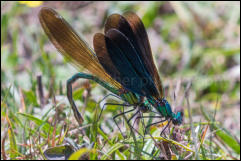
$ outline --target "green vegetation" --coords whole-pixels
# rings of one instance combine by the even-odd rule
[[[55,158],[84,159],[124,159],[240,159],[240,2],[67,2],[46,2],[30,6],[16,2],[1,2],[1,139],[1,159],[51,159]],[[100,100],[109,93],[100,86],[91,81],[81,80],[74,84],[74,98],[84,118],[83,126],[79,127],[75,120],[66,96],[66,82],[77,70],[65,61],[49,41],[42,29],[38,20],[38,10],[44,6],[55,8],[92,47],[92,36],[98,32],[102,32],[106,16],[115,13],[122,13],[129,10],[136,12],[142,19],[147,29],[148,34],[156,64],[159,70],[160,76],[165,87],[166,96],[174,111],[184,110],[184,123],[178,127],[172,126],[165,132],[165,136],[160,137],[160,133],[164,126],[159,124],[150,127],[144,139],[134,131],[131,130],[125,120],[131,117],[130,113],[123,117],[119,117],[118,123],[125,137],[123,137],[111,118],[123,110],[122,107],[110,105],[103,111],[100,121],[97,120],[102,105],[106,102],[122,103],[123,102],[110,96],[99,105]],[[139,126],[135,126],[143,136],[144,128],[140,120]],[[145,119],[146,125],[153,120]],[[83,68],[78,71],[86,71]]]

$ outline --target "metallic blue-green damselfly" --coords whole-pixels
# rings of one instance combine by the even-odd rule
[[[119,97],[124,101],[126,106],[134,106],[132,110],[121,113],[120,115],[136,110],[132,118],[139,113],[142,113],[150,111],[156,111],[158,114],[157,118],[160,118],[160,123],[166,121],[171,122],[175,125],[180,125],[182,122],[182,112],[173,113],[170,105],[164,96],[163,87],[161,81],[154,63],[150,46],[146,30],[140,18],[135,13],[129,12],[122,14],[113,14],[107,18],[104,34],[100,33],[96,33],[93,40],[94,48],[94,52],[89,46],[57,12],[49,8],[42,8],[39,14],[40,23],[51,41],[61,54],[78,68],[83,67],[87,69],[91,74],[81,73],[82,72],[76,74],[67,81],[67,95],[75,116],[80,125],[81,123],[82,125],[83,119],[74,102],[72,96],[72,83],[78,79],[81,78],[92,80],[96,82],[111,92]]]

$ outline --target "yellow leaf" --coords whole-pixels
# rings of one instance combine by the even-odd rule
[[[41,5],[42,5],[43,1],[19,1],[20,4],[24,4],[28,6],[29,7],[37,7]]]

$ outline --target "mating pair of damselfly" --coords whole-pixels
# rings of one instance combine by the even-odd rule
[[[75,116],[79,124],[82,124],[83,119],[74,102],[72,96],[72,83],[81,78],[92,80],[96,82],[123,100],[126,106],[133,106],[133,109],[119,114],[118,116],[137,110],[131,118],[140,113],[155,111],[160,119],[157,123],[168,121],[168,125],[171,121],[174,125],[178,125],[182,123],[182,112],[173,113],[170,105],[164,96],[163,86],[154,63],[150,46],[146,30],[140,18],[135,13],[129,12],[122,14],[113,14],[106,19],[104,34],[100,33],[95,33],[93,42],[94,46],[94,52],[87,44],[57,12],[49,8],[42,8],[39,14],[39,18],[42,26],[45,32],[51,41],[61,54],[78,68],[83,67],[87,69],[91,74],[82,73],[82,72],[76,74],[67,81],[67,95]],[[149,116],[141,116],[145,118]]]

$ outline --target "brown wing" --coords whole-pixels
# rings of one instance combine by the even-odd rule
[[[100,63],[108,74],[113,78],[113,79],[118,80],[120,79],[121,75],[112,62],[111,58],[109,56],[108,50],[107,50],[105,37],[104,35],[100,33],[96,33],[93,40],[94,48],[95,51],[97,55],[98,59]]]
[[[50,8],[45,8],[40,9],[39,15],[39,19],[42,26],[45,32],[48,36],[51,41],[61,54],[66,58],[78,68],[83,67],[87,69],[90,72],[98,77],[102,80],[109,83],[115,87],[119,89],[123,87],[118,83],[118,82],[111,78],[109,74],[107,74],[103,68],[98,61],[98,60],[94,52],[87,44],[83,39],[78,36],[78,35],[73,29],[57,12]]]

